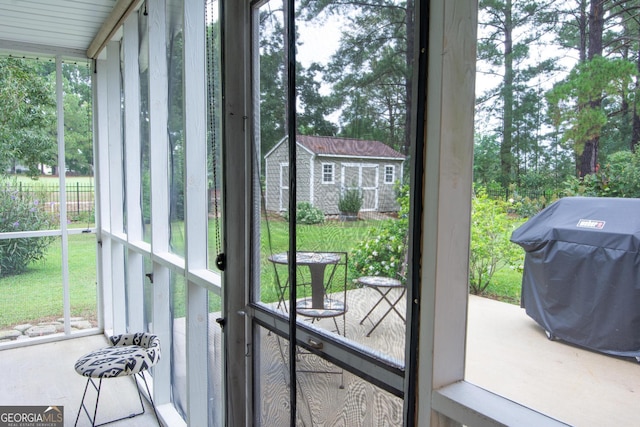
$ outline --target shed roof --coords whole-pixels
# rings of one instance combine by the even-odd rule
[[[296,137],[298,143],[313,153],[318,155],[339,156],[369,157],[395,159],[401,160],[406,159],[404,155],[379,141],[335,137],[317,136],[299,135]]]

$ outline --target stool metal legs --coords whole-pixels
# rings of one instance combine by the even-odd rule
[[[406,291],[406,288],[402,288],[402,291],[398,297],[394,300],[390,300],[390,292],[396,287],[389,287],[384,291],[378,287],[370,286],[378,292],[381,296],[377,302],[363,318],[360,322],[360,326],[364,322],[383,301],[387,302],[389,306],[388,308],[369,331],[365,336],[369,337],[373,331],[377,328],[386,317],[393,311],[405,322],[405,318],[398,310],[396,306],[400,301],[403,297]]]
[[[135,384],[141,407],[141,412],[135,413],[116,419],[111,420],[100,424],[96,424],[96,419],[101,389],[103,378],[99,378],[97,387],[92,377],[88,377],[81,403],[75,422],[74,426],[77,426],[81,413],[83,410],[91,423],[91,427],[98,427],[118,421],[135,417],[144,414],[145,410],[141,392],[134,375],[132,378]],[[84,402],[84,401],[90,383],[97,392],[95,406],[92,417]],[[144,383],[154,413],[159,426],[161,425],[146,379],[144,372],[140,372],[135,375],[140,375]]]

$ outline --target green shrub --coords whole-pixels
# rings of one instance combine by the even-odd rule
[[[608,158],[604,171],[609,176],[609,186],[612,196],[616,197],[635,198],[640,198],[640,149],[636,149],[635,153],[628,151],[622,151],[611,154]]]
[[[544,195],[537,198],[532,198],[525,196],[521,196],[517,191],[513,191],[513,196],[508,201],[509,204],[507,212],[515,214],[521,218],[527,218],[536,214],[546,207],[550,203]]]
[[[315,207],[309,202],[301,202],[297,204],[296,215],[296,223],[309,225],[323,223],[325,219],[324,213],[319,209]],[[288,211],[286,211],[284,215],[285,220],[289,221]]]
[[[494,274],[499,268],[517,266],[522,264],[523,253],[518,246],[510,242],[510,237],[517,224],[515,220],[509,217],[507,212],[510,207],[510,203],[497,200],[489,199],[482,189],[473,197],[472,206],[471,242],[469,265],[470,271],[470,289],[473,294],[482,294],[488,287]]]
[[[356,276],[383,276],[396,278],[404,281],[405,266],[406,258],[409,203],[409,184],[396,187],[397,200],[400,205],[399,219],[383,221],[379,226],[370,228],[362,241],[356,245],[349,256],[351,267]]]
[[[360,210],[362,206],[363,202],[363,198],[361,190],[358,188],[346,189],[343,194],[341,194],[338,204],[338,208],[341,213],[350,213],[357,214]]]
[[[622,151],[611,154],[607,160],[603,167],[599,167],[596,173],[587,175],[581,178],[576,177],[572,177],[565,181],[564,195],[571,196],[610,197],[615,197],[636,198],[640,197],[640,149],[634,153],[627,151]]]
[[[371,228],[363,240],[357,244],[350,255],[350,263],[357,276],[382,276],[391,277],[404,280],[401,274],[404,270],[403,265],[405,261],[406,244],[405,240],[407,229],[407,223],[406,219],[384,221],[379,227]]]
[[[12,232],[51,229],[55,223],[52,216],[44,211],[40,199],[29,192],[19,192],[16,183],[3,180],[0,184],[0,232]],[[19,274],[25,271],[29,263],[43,258],[46,254],[47,249],[54,239],[51,235],[46,237],[16,238],[0,240],[0,277],[10,275]]]

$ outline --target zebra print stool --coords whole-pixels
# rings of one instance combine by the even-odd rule
[[[75,369],[78,374],[88,377],[81,403],[76,419],[75,424],[77,426],[81,411],[84,411],[94,427],[137,416],[145,413],[141,392],[135,379],[135,375],[139,375],[143,381],[158,423],[160,423],[150,391],[143,373],[160,360],[160,341],[156,335],[144,333],[113,335],[110,339],[112,346],[99,349],[91,352],[79,358],[75,364]],[[99,424],[95,424],[102,382],[103,378],[113,378],[123,376],[133,376],[142,409],[140,412]],[[89,384],[93,386],[97,392],[96,402],[92,418],[84,402]],[[94,377],[99,379],[97,387],[94,381]]]

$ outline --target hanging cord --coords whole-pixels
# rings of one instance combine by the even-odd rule
[[[216,39],[213,26],[214,17],[213,10],[215,1],[207,1],[205,4],[207,23],[206,29],[210,34],[206,37],[207,49],[206,57],[207,59],[207,71],[208,125],[208,136],[210,139],[211,157],[213,177],[213,203],[215,223],[214,230],[215,234],[216,256],[215,262],[216,266],[220,271],[224,271],[225,267],[225,256],[222,250],[220,225],[219,202],[218,174],[217,157],[218,157],[216,123],[215,117],[217,112],[215,83],[218,74],[216,68],[215,51]]]

